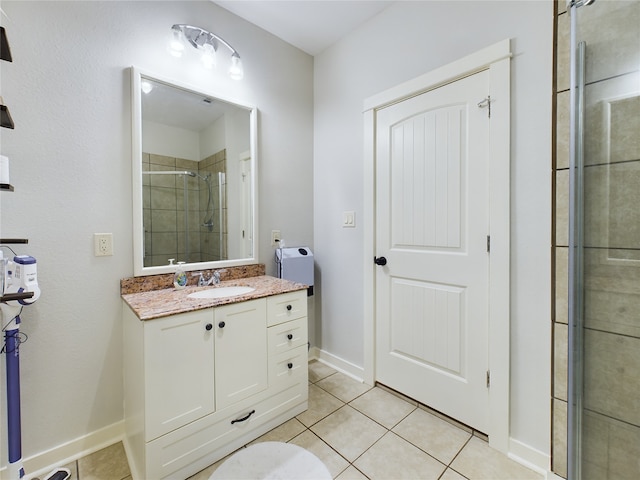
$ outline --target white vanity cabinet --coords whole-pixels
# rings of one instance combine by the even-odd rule
[[[302,290],[149,320],[141,321],[125,302],[123,310],[124,332],[125,446],[134,479],[187,478],[252,440],[305,410],[308,402],[307,337],[307,306],[306,291]]]

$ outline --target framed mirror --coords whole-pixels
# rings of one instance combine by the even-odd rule
[[[257,110],[210,92],[203,92],[175,81],[158,77],[132,67],[132,138],[134,275],[139,276],[174,272],[170,262],[185,262],[185,270],[209,269],[257,263],[256,152]]]

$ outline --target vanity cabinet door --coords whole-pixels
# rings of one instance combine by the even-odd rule
[[[214,412],[214,337],[213,314],[211,309],[186,313],[144,322],[145,403],[145,439],[149,441],[206,415]]]
[[[266,312],[266,299],[258,299],[239,303],[227,305],[215,308],[215,357],[216,379],[216,411],[220,410],[267,388],[268,384]]]

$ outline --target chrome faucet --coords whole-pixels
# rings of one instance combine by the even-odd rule
[[[196,272],[191,275],[199,277],[198,282],[198,286],[208,286],[214,284],[216,285],[220,283],[220,273],[226,270],[217,270],[212,273],[210,277],[206,278],[203,272]]]

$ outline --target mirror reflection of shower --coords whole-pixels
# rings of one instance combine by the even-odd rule
[[[183,159],[143,153],[142,168],[143,172],[144,237],[144,267],[167,265],[169,258],[188,263],[223,260],[227,259],[226,188],[225,182],[226,152],[223,150],[199,162]]]

